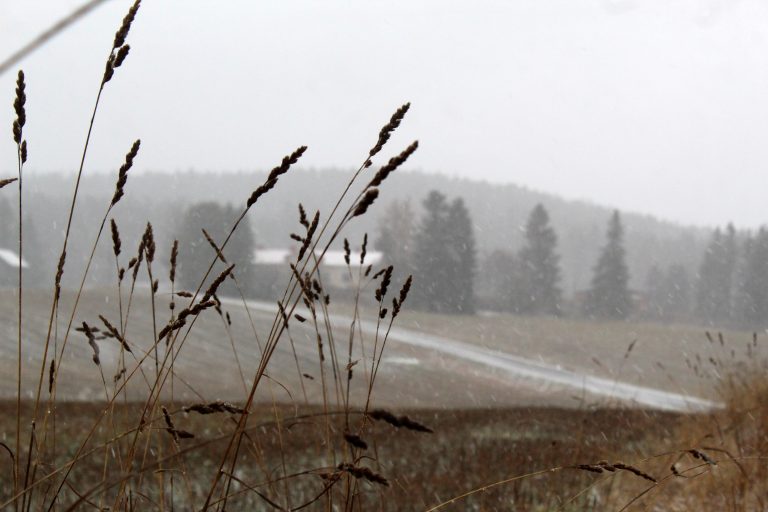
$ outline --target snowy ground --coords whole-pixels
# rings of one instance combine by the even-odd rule
[[[585,341],[588,326],[542,318],[522,320],[507,316],[446,318],[407,312],[390,333],[374,391],[375,403],[384,406],[415,407],[489,407],[531,405],[580,406],[597,403],[622,403],[671,410],[694,410],[712,406],[717,399],[712,380],[693,378],[693,370],[678,371],[685,358],[697,360],[688,346],[673,347],[670,340],[682,335],[668,327],[654,350],[653,329],[626,323],[616,329],[642,338],[626,360],[626,345],[609,338],[600,324],[592,324],[593,342]],[[249,308],[258,336],[258,342],[240,299],[222,299],[233,323],[227,332],[226,321],[210,310],[204,313],[185,342],[175,365],[174,396],[186,400],[241,400],[260,360],[260,348],[274,319],[275,305],[249,301]],[[290,336],[283,336],[269,365],[259,399],[301,403],[322,401],[321,375],[316,337],[310,323],[291,322]],[[91,361],[91,350],[82,334],[73,331],[68,338],[58,393],[60,399],[94,400],[106,396],[99,368]],[[31,397],[38,384],[50,302],[49,294],[30,292],[25,295],[25,331],[24,390]],[[14,294],[9,290],[0,293],[0,397],[14,397],[16,365],[16,310]],[[352,359],[360,361],[354,368],[351,400],[362,404],[376,329],[375,315],[368,315],[359,326],[365,343],[362,349],[356,339]],[[133,300],[127,338],[137,354],[149,348],[152,337],[152,322],[147,291],[142,289]],[[84,321],[100,327],[99,313],[117,324],[119,306],[115,296],[91,290],[81,300],[74,326]],[[332,304],[330,323],[342,367],[346,364],[351,320],[349,306]],[[109,394],[120,348],[114,340],[99,341],[103,371]],[[153,360],[146,360],[129,393],[137,398],[147,391],[149,380],[155,372]],[[707,342],[702,329],[699,360],[731,356],[728,348]],[[58,324],[58,350],[62,345],[73,297],[65,292]],[[160,329],[168,321],[167,296],[160,295],[157,324]],[[571,334],[574,341],[568,351],[557,345]],[[328,392],[332,402],[341,399],[331,383]],[[324,370],[330,384],[333,369],[327,359]],[[330,344],[323,326],[326,355]],[[665,376],[662,369],[676,372],[676,376]],[[548,322],[546,336],[541,325]],[[294,359],[291,338],[298,362]]]

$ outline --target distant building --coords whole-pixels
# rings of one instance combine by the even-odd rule
[[[20,264],[22,269],[28,269],[29,267],[27,261],[23,259],[20,261],[18,254],[14,251],[7,249],[0,248],[0,287],[7,287],[16,285],[18,282],[18,270]]]
[[[269,249],[255,249],[252,261],[254,268],[254,295],[266,298],[273,298],[283,291],[291,274],[290,263],[295,262],[297,254],[295,249]],[[362,269],[360,262],[360,252],[351,252],[349,265],[346,264],[344,251],[328,250],[323,256],[320,266],[320,275],[324,288],[329,292],[355,289],[357,285],[357,277],[369,265],[379,265],[383,259],[383,254],[378,251],[368,251]],[[319,258],[322,252],[318,250],[314,254]]]

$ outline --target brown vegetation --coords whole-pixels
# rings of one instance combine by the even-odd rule
[[[689,416],[640,410],[600,409],[388,410],[375,406],[375,387],[389,332],[411,289],[411,278],[394,284],[392,266],[361,274],[350,327],[341,340],[329,321],[333,305],[317,269],[323,255],[347,225],[374,205],[388,176],[418,148],[417,142],[393,157],[362,187],[358,183],[407,113],[410,104],[398,108],[333,207],[323,218],[318,212],[311,222],[301,206],[298,214],[305,233],[293,237],[300,246],[278,310],[260,336],[244,298],[242,305],[252,328],[245,341],[232,337],[230,316],[218,295],[221,285],[235,276],[227,254],[228,241],[251,209],[308,150],[304,145],[287,155],[243,201],[242,212],[223,241],[210,240],[210,265],[194,291],[175,290],[176,256],[185,248],[172,244],[169,280],[152,274],[157,251],[150,223],[127,264],[117,224],[111,222],[117,301],[86,310],[94,318],[77,322],[85,280],[110,213],[126,192],[129,171],[140,149],[134,142],[118,172],[115,190],[95,231],[92,249],[77,290],[61,290],[70,230],[99,99],[129,55],[128,35],[141,3],[137,0],[126,15],[109,52],[78,171],[56,275],[50,294],[50,312],[35,332],[43,346],[38,368],[22,366],[26,342],[22,276],[19,272],[17,400],[0,405],[0,424],[6,434],[0,442],[0,508],[31,510],[263,509],[388,510],[418,509],[623,510],[631,506],[684,510],[697,509],[750,510],[766,508],[765,467],[768,386],[755,366],[731,374],[720,359],[710,358],[721,380],[727,407],[707,415]],[[217,315],[229,339],[234,360],[232,371],[242,382],[244,398],[236,403],[210,399],[176,373],[177,361],[188,353],[190,333],[201,318]],[[299,381],[316,380],[322,392],[318,406],[277,400],[282,385],[269,364],[279,345],[291,344]],[[104,398],[77,403],[60,400],[59,390],[79,385],[81,376],[63,371],[71,357],[81,357],[87,344],[87,365],[98,378]],[[22,168],[27,158],[24,74],[18,73],[13,138],[18,148],[19,215],[22,219]],[[296,323],[312,326],[318,362],[312,376],[300,367],[291,330]],[[376,335],[365,338],[360,327],[362,293],[375,297]],[[245,372],[239,354],[245,342],[259,347],[258,367]],[[133,332],[139,295],[151,310],[142,320],[151,326],[139,336]],[[167,301],[159,299],[160,279],[171,290]],[[32,400],[22,400],[28,378],[32,380]],[[200,399],[181,401],[181,386]],[[141,272],[146,272],[148,287],[136,286]],[[266,405],[257,404],[257,394],[271,396]],[[309,313],[299,315],[296,308],[302,304]],[[363,241],[361,265],[365,257],[367,238]]]

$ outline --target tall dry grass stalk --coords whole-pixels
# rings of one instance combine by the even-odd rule
[[[17,393],[15,450],[16,454],[14,468],[14,488],[17,493],[19,489],[19,463],[18,456],[21,446],[21,400],[22,394],[21,385],[23,369],[22,340],[23,298],[23,174],[23,166],[27,159],[27,143],[23,136],[23,129],[26,123],[26,92],[25,74],[20,70],[17,76],[15,101],[13,105],[16,116],[12,128],[14,141],[17,145],[18,185],[18,304],[17,376]]]

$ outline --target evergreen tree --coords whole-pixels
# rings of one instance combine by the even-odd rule
[[[416,234],[412,265],[417,286],[413,289],[413,305],[417,308],[432,312],[443,312],[447,310],[449,300],[447,296],[450,290],[448,282],[450,274],[445,259],[445,251],[449,240],[447,220],[449,209],[444,195],[436,191],[431,191],[423,203],[425,212]]]
[[[449,205],[445,196],[437,191],[431,191],[423,203],[425,212],[415,236],[414,250],[412,266],[417,284],[414,289],[414,307],[433,312],[456,313],[473,313],[475,308],[473,284],[476,258],[474,234],[469,214],[461,199],[455,200]]]
[[[413,258],[413,241],[415,232],[414,213],[409,199],[401,201],[395,200],[388,206],[379,222],[379,235],[374,244],[377,250],[382,251],[384,264],[394,266],[394,281],[399,282],[412,273],[411,265]]]
[[[752,327],[765,327],[768,323],[768,232],[765,228],[761,228],[745,248],[745,260],[744,277],[741,287],[744,308],[743,313],[744,320]]]
[[[623,246],[623,229],[618,211],[614,211],[609,223],[607,234],[607,242],[594,269],[591,288],[588,294],[586,306],[586,313],[593,317],[623,319],[629,315],[632,309],[631,295],[628,288],[629,274],[625,259],[625,250]]]
[[[518,257],[519,265],[515,281],[516,289],[512,291],[515,298],[514,310],[521,313],[530,314],[561,314],[561,299],[559,257],[556,252],[557,242],[557,237],[549,222],[549,215],[542,205],[538,204],[532,211],[528,219],[525,232],[526,244],[521,250]]]
[[[729,223],[724,234],[719,228],[715,230],[702,260],[697,285],[697,313],[699,317],[709,322],[720,322],[729,320],[732,315],[732,302],[734,274],[737,258],[736,234],[733,225]]]
[[[476,256],[475,239],[471,219],[462,199],[457,197],[451,204],[448,211],[447,221],[448,245],[445,252],[450,274],[449,278],[450,290],[448,294],[449,304],[449,310],[454,313],[471,314],[475,312],[474,280],[476,268]]]
[[[214,250],[204,236],[202,230],[204,228],[220,248],[238,214],[231,205],[222,206],[214,202],[205,202],[192,205],[187,210],[177,230],[179,242],[179,263],[178,278],[181,286],[188,289],[196,289],[216,254]],[[255,244],[247,215],[222,252],[229,264],[236,264],[234,274],[243,290],[247,292],[252,280],[252,261]],[[205,285],[215,278],[226,266],[218,259]],[[230,286],[220,288],[220,293],[236,293]]]

